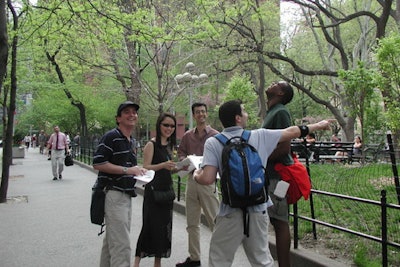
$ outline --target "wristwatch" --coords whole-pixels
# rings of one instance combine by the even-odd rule
[[[305,137],[309,134],[309,130],[308,126],[304,125],[298,126],[299,130],[300,128],[300,134],[301,132],[300,136],[301,138]]]
[[[128,167],[127,169],[127,167],[123,167],[123,173],[126,174],[127,174]]]

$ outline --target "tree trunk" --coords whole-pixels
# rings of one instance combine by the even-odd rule
[[[7,68],[8,52],[8,37],[7,33],[6,12],[6,1],[2,0],[4,1],[0,1],[0,95],[2,95],[3,81],[6,75]],[[3,155],[2,174],[2,178],[0,186],[0,203],[5,202],[7,198],[8,178],[9,167],[11,163],[8,162],[7,153],[9,153],[10,147],[5,144],[10,142],[6,139],[6,143],[3,143]],[[3,94],[4,103],[1,108],[3,112],[2,121],[3,127],[3,131],[2,136],[6,138],[6,131],[7,127],[6,122],[6,102],[7,96],[5,92]]]
[[[18,36],[17,32],[18,28],[18,16],[16,13],[14,8],[11,3],[11,0],[8,0],[8,7],[12,13],[13,19],[13,30],[16,34],[14,36],[12,41],[11,60],[11,76],[10,74],[11,82],[10,99],[9,106],[7,114],[7,121],[5,124],[5,142],[3,145],[3,157],[2,174],[2,178],[0,188],[0,203],[3,203],[7,201],[7,196],[9,176],[9,170],[12,163],[12,154],[13,136],[14,116],[16,108],[16,102],[17,80],[16,74],[17,66],[17,52]],[[7,93],[4,94],[5,104],[7,103]]]
[[[85,107],[83,103],[75,99],[74,98],[70,92],[65,86],[65,80],[62,73],[61,69],[58,64],[55,58],[59,51],[60,51],[61,47],[60,46],[56,52],[52,55],[47,51],[46,50],[46,55],[48,59],[55,68],[57,74],[59,78],[59,80],[64,86],[64,92],[67,97],[71,102],[71,106],[72,105],[78,108],[80,115],[81,129],[80,131],[82,136],[87,136],[87,125]]]
[[[6,4],[5,6],[6,1],[2,0],[4,1],[0,1],[0,94],[1,96],[1,91],[3,87],[3,81],[6,74],[7,67],[8,51],[8,37],[7,33],[6,12]]]

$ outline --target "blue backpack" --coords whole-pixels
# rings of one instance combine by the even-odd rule
[[[248,143],[251,132],[247,130],[243,130],[242,136],[236,136],[229,139],[221,133],[214,136],[220,142],[224,145],[222,153],[222,173],[220,182],[221,184],[222,202],[234,208],[241,208],[243,212],[243,220],[245,228],[243,233],[249,236],[248,229],[249,229],[247,207],[264,203],[268,200],[266,177],[265,176],[265,168],[256,149]]]

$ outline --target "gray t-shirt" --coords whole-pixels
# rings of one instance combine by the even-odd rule
[[[251,135],[248,143],[256,148],[260,156],[263,165],[266,166],[268,158],[273,151],[275,149],[282,134],[282,130],[257,129],[251,131]],[[202,167],[209,165],[217,168],[219,173],[222,173],[222,155],[223,145],[215,138],[207,138],[204,148]],[[222,132],[228,139],[235,136],[241,136],[244,128],[237,126],[227,128]],[[251,212],[259,212],[264,211],[273,204],[269,198],[268,202],[255,206],[250,207],[247,209]],[[224,216],[238,210],[221,202],[219,213],[218,216]]]

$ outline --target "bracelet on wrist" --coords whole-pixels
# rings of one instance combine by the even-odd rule
[[[302,126],[298,126],[300,130],[300,138],[306,137],[309,133],[309,127],[305,125],[300,125]]]

